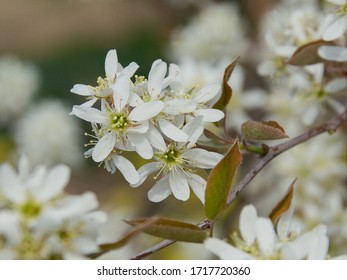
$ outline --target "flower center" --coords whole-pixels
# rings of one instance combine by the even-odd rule
[[[163,169],[164,173],[172,170],[175,166],[179,166],[183,164],[185,162],[184,161],[181,156],[181,152],[175,145],[171,144],[170,144],[166,150],[165,152],[157,154],[157,156],[163,163],[164,164]]]
[[[342,5],[338,8],[337,9],[336,14],[339,16],[347,16],[347,4],[343,4],[345,5]]]
[[[41,205],[36,202],[32,199],[28,199],[24,204],[20,205],[19,209],[22,214],[25,218],[31,218],[35,217],[39,215],[41,211]]]
[[[127,120],[127,116],[123,113],[118,113],[120,114],[112,114],[110,117],[110,127],[114,130],[121,132],[123,132],[129,125],[130,124],[128,118]]]

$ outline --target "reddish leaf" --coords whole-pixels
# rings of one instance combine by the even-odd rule
[[[318,48],[324,45],[334,45],[332,44],[334,43],[321,40],[319,40],[317,41],[310,42],[298,48],[292,56],[288,59],[287,63],[293,65],[298,66],[302,66],[314,64],[322,62],[324,62],[324,58],[323,60],[318,54]]]
[[[233,180],[237,170],[242,160],[242,155],[239,149],[239,144],[236,140],[234,144],[230,149],[223,159],[213,168],[209,176],[207,183],[205,194],[205,214],[208,220],[212,221],[216,219],[226,208],[227,198],[230,191]]]
[[[232,96],[232,89],[228,83],[229,79],[237,64],[239,57],[238,57],[229,65],[225,68],[222,84],[222,91],[220,99],[217,102],[214,106],[215,109],[223,110],[226,107],[230,100]]]
[[[273,121],[264,121],[260,122],[256,121],[252,121],[250,120],[242,124],[241,129],[242,134],[245,139],[257,141],[277,140],[279,139],[288,138],[287,133],[286,135],[285,131],[282,126],[280,126],[277,122]]]
[[[131,225],[136,227],[141,225],[146,224],[150,221],[150,222],[142,231],[146,233],[154,236],[172,240],[188,242],[201,243],[205,240],[207,236],[207,232],[201,229],[196,225],[168,218],[162,217],[157,217],[155,221],[151,223],[151,218],[145,218],[133,219],[125,222]]]
[[[291,184],[286,194],[278,204],[274,207],[269,216],[273,223],[285,212],[290,208],[294,192],[294,187],[296,180],[296,178]]]

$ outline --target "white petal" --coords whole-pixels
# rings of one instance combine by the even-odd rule
[[[206,248],[210,251],[216,255],[222,260],[250,260],[254,258],[250,255],[242,251],[223,241],[216,238],[208,238],[204,243]]]
[[[272,223],[270,219],[261,217],[259,217],[256,221],[256,233],[257,239],[260,249],[262,252],[264,256],[270,257],[274,252],[276,241],[276,234]]]
[[[92,153],[92,159],[96,162],[100,162],[104,160],[111,152],[115,146],[116,140],[116,139],[115,135],[111,132],[106,134],[98,141],[99,142],[95,145],[94,149]]]
[[[121,71],[121,73],[126,75],[130,77],[132,77],[135,73],[139,67],[138,63],[132,62],[130,64]]]
[[[205,103],[210,100],[217,96],[220,90],[221,90],[221,86],[218,84],[211,84],[213,85],[206,86],[199,90],[195,96],[193,97],[194,101],[198,102],[199,103]]]
[[[0,189],[5,197],[11,201],[16,203],[20,203],[23,202],[26,196],[26,192],[25,187],[21,185],[17,177],[17,175],[13,167],[8,164],[3,164],[0,168]]]
[[[150,125],[150,126],[147,132],[146,131],[146,136],[151,145],[155,148],[161,151],[165,151],[166,149],[166,145],[163,137],[159,131],[152,125]]]
[[[96,98],[92,98],[92,99],[85,102],[80,105],[80,106],[85,107],[91,107],[95,104],[98,99]]]
[[[77,84],[73,86],[73,87],[70,91],[73,93],[83,96],[89,96],[93,95],[92,91],[91,91],[89,86],[81,84]]]
[[[329,240],[327,236],[323,235],[319,236],[317,236],[311,246],[310,252],[309,253],[307,257],[308,260],[322,260],[326,259],[329,245]]]
[[[205,195],[206,181],[201,177],[195,174],[189,173],[188,182],[192,190],[200,200],[204,205],[205,198]]]
[[[337,78],[331,81],[325,86],[325,90],[330,93],[334,93],[339,92],[347,88],[347,78]]]
[[[139,168],[138,173],[140,177],[139,181],[135,184],[131,184],[131,187],[137,187],[141,185],[147,178],[150,174],[158,170],[159,170],[160,166],[161,165],[157,162],[153,162],[146,164]]]
[[[190,161],[196,167],[202,168],[209,169],[213,168],[223,157],[223,155],[214,152],[210,152],[200,148],[193,148],[183,153],[182,156],[185,159]]]
[[[164,135],[173,140],[179,142],[186,142],[188,139],[188,135],[184,132],[169,122],[169,121],[163,119],[158,121],[159,126]]]
[[[113,161],[116,166],[123,175],[126,180],[131,184],[137,184],[140,179],[140,177],[133,164],[127,159],[121,156],[117,155],[113,157]]]
[[[5,237],[6,243],[9,244],[16,244],[21,241],[22,235],[21,222],[21,218],[18,213],[17,213],[13,211],[2,210],[0,213],[0,236],[1,236]],[[4,249],[3,247],[0,251]]]
[[[240,230],[241,236],[248,246],[251,246],[254,242],[256,238],[256,227],[257,213],[256,208],[252,205],[248,205],[244,207],[243,208],[240,214],[239,228]]]
[[[50,170],[49,171],[42,186],[41,185],[39,189],[36,188],[35,193],[33,193],[34,197],[40,202],[44,202],[47,201],[60,194],[69,182],[71,172],[69,167],[65,165],[61,164],[56,166],[55,166]]]
[[[168,176],[166,176],[160,180],[152,187],[148,193],[148,197],[150,201],[155,202],[159,202],[167,198],[171,193]]]
[[[338,17],[325,29],[322,35],[323,40],[328,41],[334,40],[340,37],[345,32],[347,28],[346,23],[346,19],[343,17]]]
[[[173,99],[167,102],[166,101],[165,107],[163,111],[164,112],[168,114],[176,115],[178,114],[189,113],[193,112],[196,108],[196,104],[193,101],[185,99]]]
[[[178,93],[178,94],[180,97],[182,93],[183,95],[184,89],[184,83],[183,81],[180,67],[177,65],[172,63],[169,67],[169,77],[173,77],[171,78],[170,87],[171,89]]]
[[[323,58],[329,60],[340,62],[344,62],[347,61],[347,48],[339,46],[321,46],[318,50],[318,54]]]
[[[94,123],[102,123],[108,120],[108,118],[104,115],[103,115],[101,111],[97,109],[83,106],[75,105],[74,105],[70,114],[70,115],[74,115],[86,121]]]
[[[283,213],[278,221],[276,229],[277,229],[277,233],[280,239],[283,240],[288,237],[288,234],[290,229],[292,218],[294,211],[294,207],[292,207],[289,209],[284,213]]]
[[[203,117],[202,116],[198,116],[193,119],[193,120],[188,122],[182,129],[186,134],[187,132],[189,144],[187,146],[188,149],[192,148],[195,144],[202,134],[204,130],[204,127],[202,121],[203,121]]]
[[[135,123],[137,124],[133,126],[128,128],[127,131],[129,133],[138,133],[143,134],[147,132],[149,128],[149,121],[146,120],[141,122]]]
[[[113,96],[115,107],[119,112],[121,111],[128,102],[129,97],[130,93],[130,78],[126,75],[123,74],[118,77],[117,78],[115,84],[111,86],[113,90]]]
[[[128,138],[132,145],[135,147],[136,151],[142,158],[147,159],[151,159],[153,156],[153,151],[152,147],[149,142],[144,135],[140,134],[128,134]]]
[[[224,114],[221,110],[215,109],[199,109],[194,112],[197,115],[202,115],[204,119],[204,121],[211,122],[216,122],[224,118]]]
[[[106,76],[112,79],[114,79],[117,72],[118,66],[118,60],[117,53],[115,49],[109,51],[108,52],[105,59],[105,70]]]
[[[161,101],[151,101],[139,105],[132,110],[129,115],[129,119],[133,120],[134,121],[141,121],[148,120],[156,116],[162,111],[164,107],[164,103]]]
[[[159,96],[163,86],[163,82],[167,69],[167,64],[161,60],[159,59],[155,61],[154,61],[150,70],[148,78],[148,90],[152,98],[156,98]]]
[[[171,190],[174,196],[178,199],[184,201],[188,200],[188,199],[190,195],[190,190],[186,177],[184,173],[180,171],[174,172],[174,171],[169,174],[169,181]]]

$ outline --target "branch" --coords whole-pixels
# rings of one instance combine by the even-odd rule
[[[262,157],[258,160],[247,174],[231,192],[228,197],[227,202],[227,207],[229,207],[239,194],[267,164],[273,159],[282,153],[316,136],[326,132],[335,132],[342,124],[344,122],[347,120],[347,109],[342,113],[334,117],[318,126],[311,129],[292,139],[280,144],[269,148],[265,156]],[[176,242],[177,241],[171,240],[163,240],[162,242],[158,243],[142,252],[133,258],[132,259],[138,260],[146,257]],[[213,226],[210,221],[204,220],[199,225],[200,228],[204,228]]]

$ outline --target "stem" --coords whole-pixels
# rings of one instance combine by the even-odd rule
[[[316,136],[326,132],[335,132],[340,125],[347,120],[347,109],[342,113],[334,117],[318,126],[311,129],[303,133],[296,137],[278,145],[268,148],[267,153],[256,162],[247,174],[239,183],[233,190],[229,195],[227,201],[227,207],[229,207],[239,194],[253,179],[269,162],[280,154]],[[163,240],[163,241],[149,248],[131,259],[142,259],[174,243],[174,240]],[[205,220],[198,224],[200,228],[210,228],[211,225],[209,221]]]

